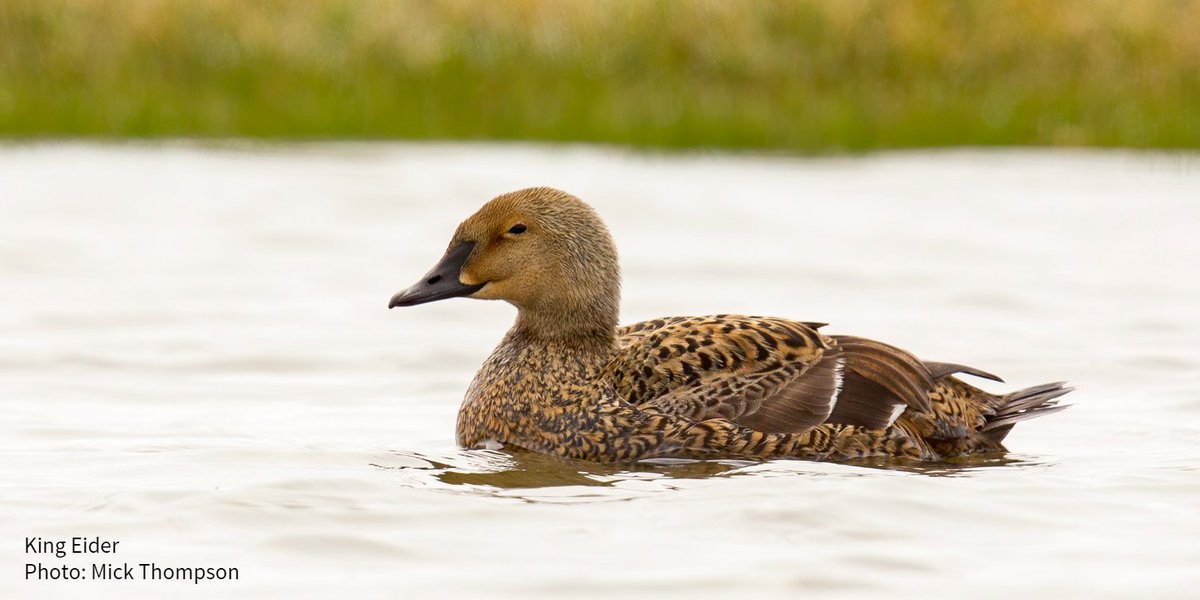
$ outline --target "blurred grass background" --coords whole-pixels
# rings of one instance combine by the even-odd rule
[[[655,1],[649,0],[472,2],[453,0],[0,0],[0,137],[204,137],[572,140],[660,147],[735,147],[810,152],[950,145],[1048,145],[1200,148],[1200,0],[1005,0]]]

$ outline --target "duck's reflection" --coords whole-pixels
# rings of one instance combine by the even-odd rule
[[[570,460],[527,451],[460,450],[438,454],[396,451],[371,466],[400,474],[402,483],[415,487],[433,488],[462,493],[478,493],[535,500],[576,501],[625,499],[697,485],[705,481],[736,477],[817,476],[862,477],[886,473],[942,477],[970,476],[1001,468],[1038,466],[1046,463],[1034,457],[996,453],[936,463],[893,459],[868,459],[839,463],[819,463],[800,461],[768,461],[659,459],[616,465]]]

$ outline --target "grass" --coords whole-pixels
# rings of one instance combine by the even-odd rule
[[[486,3],[449,0],[0,0],[0,137],[211,137],[411,139],[522,139],[601,142],[656,147],[733,147],[809,152],[954,145],[1044,145],[1200,148],[1200,0],[767,1],[531,0]]]

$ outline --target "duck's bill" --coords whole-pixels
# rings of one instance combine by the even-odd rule
[[[389,302],[389,308],[411,306],[454,297],[467,296],[481,289],[486,284],[467,285],[459,281],[460,273],[474,246],[474,242],[463,242],[450,249],[438,264],[419,281],[412,286],[395,294]]]

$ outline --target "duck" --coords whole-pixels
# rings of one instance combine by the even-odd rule
[[[388,308],[409,307],[457,297],[508,302],[518,310],[515,321],[468,385],[457,417],[456,442],[464,447],[531,451],[585,461],[625,463],[664,458],[711,459],[849,461],[864,459],[938,461],[1007,452],[1002,441],[1017,422],[1063,410],[1057,399],[1072,390],[1062,381],[994,395],[966,382],[967,376],[1002,382],[997,375],[961,364],[923,361],[907,351],[867,338],[823,333],[826,324],[775,317],[728,314],[665,317],[619,326],[621,279],[617,252],[609,230],[593,208],[569,193],[547,186],[509,192],[491,199],[456,228],[441,260],[417,282],[391,297]]]

